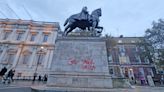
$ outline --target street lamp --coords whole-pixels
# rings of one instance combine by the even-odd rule
[[[40,47],[41,49],[38,54],[39,54],[36,67],[35,70],[33,81],[35,81],[35,79],[37,75],[37,69],[39,64],[40,58],[44,48],[43,46]]]

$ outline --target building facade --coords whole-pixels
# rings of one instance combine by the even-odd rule
[[[111,39],[114,40],[115,44],[115,46],[111,47],[107,47],[108,57],[109,67],[109,71],[113,78],[119,78],[117,77],[125,78],[129,78],[131,80],[137,80],[135,81],[145,80],[146,83],[147,77],[148,75],[152,75],[150,76],[154,77],[154,73],[155,67],[153,63],[154,62],[149,62],[149,60],[145,57],[142,56],[141,53],[144,50],[138,46],[138,42],[140,41],[140,38],[134,37],[115,37]]]
[[[48,71],[51,65],[51,62],[53,58],[54,49],[55,45],[55,41],[57,36],[57,32],[60,30],[59,23],[55,22],[46,22],[27,20],[26,20],[6,19],[0,19],[0,69],[4,68],[2,67],[7,67],[8,70],[12,68],[13,69],[15,69],[15,76],[19,77],[24,76],[33,76],[34,73],[37,73],[42,75],[46,74],[46,71]]]

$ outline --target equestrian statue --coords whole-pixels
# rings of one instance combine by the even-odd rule
[[[101,30],[97,32],[100,33],[101,33],[103,29],[103,27],[98,26],[99,20],[100,15],[101,17],[101,8],[99,8],[95,10],[90,14],[88,13],[87,9],[86,5],[85,7],[83,7],[81,12],[77,14],[75,14],[66,19],[65,23],[64,24],[65,27],[64,34],[66,37],[68,34],[69,33],[77,27],[83,30],[89,29],[88,30],[90,31],[92,30],[97,31],[94,29],[99,29]]]

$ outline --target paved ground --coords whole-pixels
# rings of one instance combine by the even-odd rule
[[[17,86],[21,86],[19,87],[24,86],[38,86],[42,85],[42,86],[46,84],[47,83],[40,81],[42,82],[37,81],[33,82],[28,80],[15,80],[15,81],[8,84],[9,83],[5,83],[5,84],[1,82],[0,83],[0,88],[3,87]]]
[[[136,88],[129,88],[125,89],[121,88],[107,89],[104,90],[100,89],[90,89],[92,92],[95,92],[95,91],[96,90],[96,92],[100,92],[104,91],[102,92],[164,92],[164,86],[162,87],[156,87],[142,86],[133,86]],[[0,83],[0,89],[10,88],[17,87],[27,87],[40,88],[44,89],[45,88],[49,89],[53,89],[55,88],[47,88],[45,83],[36,81],[36,82],[33,83],[32,81],[20,81],[17,80],[15,81],[10,84],[6,84]],[[59,89],[60,90],[64,88],[60,87],[56,87],[55,89]],[[71,88],[71,90],[80,90],[77,88]]]

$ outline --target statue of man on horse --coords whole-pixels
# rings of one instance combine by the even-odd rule
[[[79,15],[79,20],[88,20],[89,18],[89,14],[87,10],[87,9],[86,5],[84,8],[83,6],[81,13]]]
[[[73,15],[68,18],[67,19],[64,24],[65,28],[64,33],[65,36],[68,36],[66,35],[77,27],[83,30],[89,29],[87,30],[91,31],[91,29],[95,31],[97,31],[94,29],[100,29],[101,31],[98,31],[101,33],[102,32],[103,28],[103,27],[98,26],[99,20],[100,15],[101,17],[101,10],[100,8],[95,10],[90,14],[88,13],[87,9],[86,5],[85,7],[83,7],[81,12],[77,14],[75,14]]]

